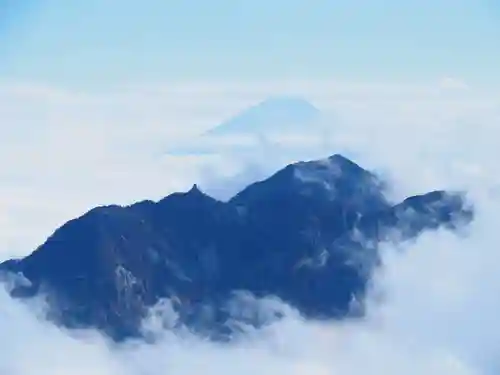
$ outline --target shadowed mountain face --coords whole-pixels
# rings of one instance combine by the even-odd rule
[[[398,228],[401,240],[412,238],[424,230],[445,226],[452,229],[472,219],[473,214],[460,195],[437,191],[409,198],[396,206],[384,199],[383,186],[376,176],[340,155],[334,155],[326,159],[292,164],[265,180],[251,185],[226,202],[220,202],[204,194],[195,185],[189,192],[172,194],[158,202],[144,201],[126,207],[114,206],[98,207],[60,227],[47,241],[26,258],[8,261],[0,265],[4,271],[23,275],[26,280],[13,288],[12,295],[25,298],[42,292],[47,293],[53,319],[70,327],[89,326],[98,327],[118,340],[139,333],[139,323],[147,308],[164,298],[171,298],[183,322],[202,330],[211,330],[221,326],[227,318],[227,302],[235,291],[246,291],[258,296],[274,295],[293,305],[306,315],[313,317],[342,317],[348,313],[353,296],[363,293],[371,270],[377,263],[376,244]]]

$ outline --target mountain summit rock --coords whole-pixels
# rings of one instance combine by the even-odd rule
[[[18,275],[16,279],[25,281],[15,283],[11,292],[16,298],[25,298],[42,293],[46,295],[52,319],[68,327],[96,327],[117,340],[141,334],[140,325],[149,308],[164,299],[170,299],[182,322],[203,331],[219,330],[232,318],[227,306],[235,292],[245,291],[258,297],[276,296],[295,307],[305,315],[318,318],[342,317],[349,313],[353,297],[363,293],[372,269],[377,263],[376,244],[396,230],[402,232],[401,240],[413,238],[423,231],[444,227],[453,229],[473,219],[473,212],[461,194],[436,191],[411,197],[395,206],[384,198],[384,183],[373,174],[341,155],[333,155],[325,159],[291,164],[268,178],[248,186],[227,202],[221,202],[204,193],[195,184],[188,192],[172,194],[157,202],[144,200],[126,207],[114,205],[97,207],[61,226],[28,257],[4,262],[0,267],[4,275]]]

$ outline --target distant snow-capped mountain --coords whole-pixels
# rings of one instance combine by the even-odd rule
[[[322,113],[317,108],[307,101],[301,98],[284,96],[282,97],[272,97],[251,107],[223,123],[208,131],[205,135],[219,136],[249,134],[268,135],[275,133],[281,134],[292,131],[304,132],[315,130],[310,128],[318,125]]]
[[[298,97],[284,96],[278,96],[269,98],[237,114],[228,120],[212,128],[198,137],[189,140],[169,152],[176,154],[195,154],[218,153],[228,150],[235,151],[253,150],[264,147],[284,147],[301,148],[320,145],[324,141],[323,137],[325,130],[321,111],[304,99]]]

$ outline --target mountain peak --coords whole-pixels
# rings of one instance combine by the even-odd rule
[[[358,168],[362,168],[355,163],[351,160],[347,158],[340,154],[334,154],[326,158],[331,162],[332,162],[345,165],[355,166]]]
[[[302,161],[291,164],[264,180],[249,186],[232,198],[233,202],[238,203],[246,200],[266,202],[275,200],[277,196],[282,196],[286,195],[305,198],[324,203],[342,201],[361,211],[372,209],[378,210],[384,208],[388,203],[385,198],[383,185],[377,176],[366,170],[347,158],[339,154],[335,154],[329,157],[318,160]]]
[[[335,183],[342,180],[347,182],[350,181],[356,181],[363,184],[372,183],[376,183],[378,179],[375,175],[361,167],[353,161],[339,154],[335,154],[323,159],[308,161],[303,161],[290,165],[293,172],[293,177],[303,182],[313,182],[315,181]]]
[[[255,133],[262,133],[267,134],[271,131],[302,130],[307,130],[308,126],[318,121],[321,112],[314,106],[306,100],[300,97],[290,96],[273,96],[252,106],[236,115],[222,124],[209,131],[206,135],[229,135]]]
[[[256,105],[251,108],[261,108],[268,108],[288,110],[300,111],[309,111],[314,112],[318,111],[314,106],[302,97],[294,96],[288,96],[285,95],[281,96],[272,96],[262,101]]]
[[[193,184],[193,185],[189,191],[188,190],[187,194],[196,195],[194,194],[200,195],[198,194],[203,194],[199,188],[197,184]]]
[[[174,205],[176,207],[179,205],[184,206],[188,205],[189,206],[194,204],[196,208],[201,203],[206,204],[210,206],[218,202],[217,200],[200,190],[199,186],[197,184],[193,184],[189,190],[182,192],[176,192],[169,195],[165,197],[158,202],[162,206],[166,205],[170,207],[170,206]]]
[[[323,159],[308,161],[303,161],[293,164],[297,168],[303,170],[307,169],[316,171],[323,171],[333,176],[336,176],[342,173],[347,173],[345,172],[360,174],[371,174],[353,161],[339,154],[335,154]]]

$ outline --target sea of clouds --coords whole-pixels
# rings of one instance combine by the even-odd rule
[[[427,233],[401,251],[389,243],[384,246],[383,266],[375,276],[366,302],[367,316],[341,322],[310,322],[272,297],[262,300],[246,299],[235,304],[235,309],[258,309],[261,314],[280,309],[286,317],[262,330],[251,330],[231,343],[213,343],[181,330],[175,334],[161,327],[173,317],[166,303],[144,325],[155,338],[150,343],[130,342],[122,345],[112,344],[94,331],[68,332],[44,321],[42,299],[26,305],[15,302],[0,289],[0,373],[15,375],[92,374],[96,375],[289,374],[294,375],[429,374],[496,374],[499,370],[500,326],[496,323],[500,302],[498,227],[500,207],[500,175],[498,171],[500,128],[500,93],[472,88],[449,77],[433,84],[340,84],[333,82],[317,82],[241,84],[200,84],[158,87],[129,87],[101,93],[80,93],[51,88],[27,86],[4,87],[0,91],[0,118],[9,126],[1,140],[2,167],[0,173],[0,256],[4,259],[29,253],[61,224],[98,204],[128,203],[145,198],[159,198],[175,190],[186,189],[194,182],[223,200],[252,180],[263,178],[293,160],[324,157],[341,151],[364,167],[379,172],[392,182],[394,198],[441,188],[466,189],[477,208],[477,218],[466,232],[458,235],[443,231]],[[270,94],[293,90],[309,98],[331,119],[331,129],[320,137],[322,142],[298,149],[286,144],[259,144],[243,153],[221,147],[217,155],[168,156],[168,149],[178,142],[198,134]]]

